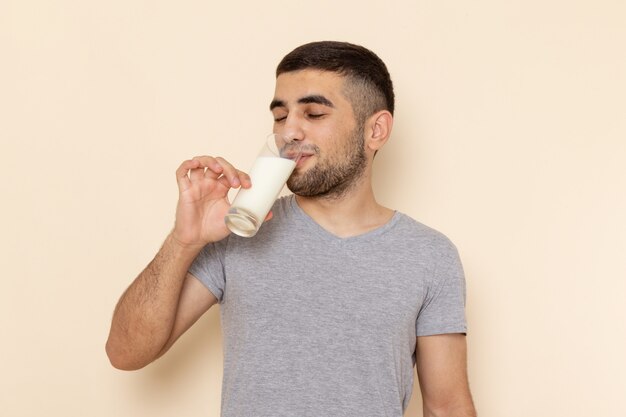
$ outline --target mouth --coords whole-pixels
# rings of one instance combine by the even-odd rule
[[[314,156],[314,153],[304,153],[302,154],[301,154],[296,163],[296,167],[298,168],[303,166],[310,158]]]

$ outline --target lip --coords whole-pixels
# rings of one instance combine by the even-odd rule
[[[310,158],[315,155],[311,153],[303,153],[298,159],[297,164],[296,162],[296,167],[300,167],[305,164],[308,160]]]

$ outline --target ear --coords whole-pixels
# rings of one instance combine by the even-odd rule
[[[385,110],[381,110],[372,115],[368,120],[366,132],[366,144],[367,148],[375,152],[382,148],[389,138],[390,136],[393,124],[393,117],[389,111]]]

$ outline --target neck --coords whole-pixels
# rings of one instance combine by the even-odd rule
[[[393,210],[380,205],[376,200],[371,185],[371,181],[360,181],[361,185],[354,187],[338,196],[305,197],[296,195],[296,200],[300,208],[325,230],[339,237],[349,237],[359,235],[375,229],[387,223],[393,215]]]

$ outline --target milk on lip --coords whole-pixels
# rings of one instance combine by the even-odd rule
[[[261,156],[256,159],[249,173],[252,185],[249,189],[240,189],[233,203],[236,207],[244,210],[253,216],[258,222],[262,222],[280,193],[284,185],[296,166],[296,162],[290,159],[275,157],[267,157]]]

